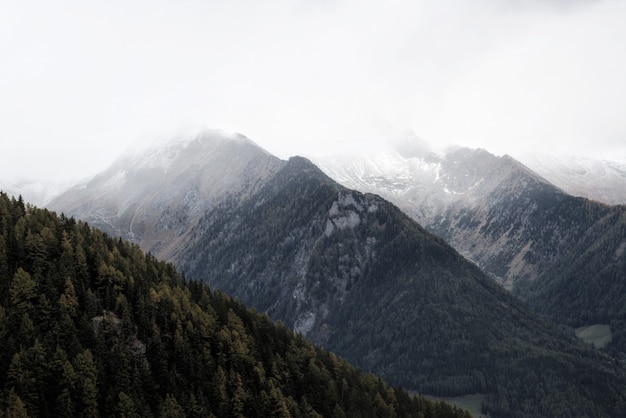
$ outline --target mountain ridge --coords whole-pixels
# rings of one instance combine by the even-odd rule
[[[486,392],[485,410],[500,416],[549,416],[583,411],[590,416],[615,415],[623,403],[624,371],[609,357],[580,344],[575,337],[537,317],[440,238],[433,235],[392,204],[375,194],[365,194],[340,186],[309,161],[297,156],[285,162],[262,155],[273,171],[266,175],[256,175],[252,167],[249,173],[253,187],[244,188],[244,193],[227,193],[205,209],[195,223],[186,224],[184,236],[171,254],[171,261],[182,267],[187,277],[201,279],[297,329],[306,336],[345,356],[363,369],[379,373],[389,381],[427,393],[445,395]],[[449,196],[473,188],[480,173],[448,176]],[[579,385],[580,375],[595,385]],[[487,152],[479,152],[474,157],[491,159]],[[532,182],[543,185],[541,180],[531,177]],[[204,164],[211,165],[213,160],[203,160]],[[461,153],[456,165],[462,164]],[[142,222],[153,223],[148,217]]]
[[[67,191],[50,202],[48,207],[61,212],[70,213],[111,234],[140,243],[142,247],[164,259],[168,259],[177,242],[184,239],[190,228],[207,208],[218,203],[229,195],[250,193],[262,185],[265,176],[270,175],[284,163],[258,147],[253,142],[241,135],[226,136],[218,131],[208,131],[192,137],[177,138],[161,147],[153,147],[124,154],[107,169],[88,182]],[[212,161],[211,166],[203,163],[208,160]],[[144,219],[150,219],[151,223],[145,223]]]
[[[350,164],[331,159],[316,161],[322,169],[345,184],[364,191],[378,193],[395,203],[430,231],[442,237],[465,256],[473,261],[542,314],[555,321],[575,328],[597,324],[610,324],[615,335],[609,348],[616,356],[623,357],[626,350],[623,325],[626,315],[622,308],[626,302],[626,295],[621,289],[625,281],[626,257],[621,249],[626,245],[624,213],[626,206],[612,206],[568,194],[509,156],[497,157],[485,151],[458,148],[434,161],[417,158],[405,159],[397,155],[398,164],[385,163],[377,166],[375,160],[357,160]],[[376,156],[384,162],[389,154]],[[396,169],[387,173],[380,167]],[[370,169],[362,169],[368,164],[375,165]],[[416,167],[413,172],[405,167]],[[588,265],[580,264],[583,258]]]
[[[488,229],[497,215],[492,210],[501,203],[504,196],[525,193],[531,184],[533,188],[548,190],[560,195],[565,193],[508,155],[497,157],[482,149],[456,148],[437,160],[405,159],[397,154],[396,164],[388,163],[376,168],[376,159],[369,159],[370,167],[364,164],[364,169],[357,170],[343,159],[335,160],[313,160],[327,173],[349,187],[353,187],[366,192],[377,193],[390,200],[431,231],[444,238],[465,256],[495,275],[508,287],[512,287],[514,278],[505,267],[517,254],[497,255],[503,251],[503,242],[486,240],[482,235],[481,229]],[[534,278],[535,273],[532,265],[521,265],[521,277]],[[397,170],[385,173],[385,167]],[[388,155],[379,155],[379,159],[386,159]],[[496,231],[486,231],[492,234]],[[474,245],[480,241],[480,246]]]

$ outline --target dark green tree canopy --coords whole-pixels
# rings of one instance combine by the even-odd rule
[[[185,280],[172,266],[142,252],[137,245],[113,239],[83,223],[43,210],[34,208],[0,193],[0,372],[0,416],[20,417],[53,416],[199,417],[262,416],[311,417],[327,416],[444,417],[468,417],[467,413],[443,404],[412,396],[400,389],[389,387],[379,378],[359,371],[335,355],[314,346],[282,325],[273,323],[267,316],[252,311],[233,299],[198,282]]]

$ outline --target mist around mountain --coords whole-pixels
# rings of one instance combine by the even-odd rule
[[[140,244],[143,249],[162,259],[170,259],[172,251],[186,238],[191,229],[206,210],[212,207],[228,196],[235,195],[243,197],[253,192],[263,185],[265,180],[280,168],[283,162],[260,148],[242,135],[209,130],[197,135],[175,138],[157,145],[131,149],[112,164],[110,168],[84,183],[74,187],[52,200],[47,207],[77,217],[108,233]]]
[[[378,378],[359,371],[340,358],[313,345],[283,326],[199,282],[186,280],[173,266],[142,252],[137,245],[110,237],[82,222],[27,205],[0,192],[0,339],[0,412],[9,417],[113,417],[226,417],[251,416],[266,417],[379,416],[470,417],[467,413],[441,403],[411,396],[401,389],[391,388]]]
[[[98,177],[87,187],[69,192],[54,203],[56,209],[104,226],[113,234],[130,238],[147,250],[173,261],[188,277],[203,280],[282,322],[365,370],[375,372],[388,381],[419,392],[439,395],[486,394],[484,410],[496,416],[549,416],[568,415],[611,416],[624,414],[624,365],[576,340],[573,334],[539,318],[456,251],[382,198],[341,187],[304,158],[278,160],[246,140],[231,141],[203,136],[185,143],[134,157]],[[570,196],[509,157],[495,157],[485,151],[458,149],[443,161],[422,145],[409,142],[403,146],[401,160],[381,153],[374,160],[377,174],[367,177],[347,170],[353,166],[369,173],[369,163],[354,159],[342,163],[347,177],[378,187],[382,196],[404,197],[445,236],[459,230],[467,234],[448,238],[464,255],[483,254],[501,278],[517,271],[539,283],[537,268],[560,252],[553,244],[580,238],[575,233],[549,227],[551,222],[560,227],[559,215],[545,210],[560,202],[567,206]],[[431,180],[415,184],[415,175]],[[535,236],[548,238],[535,244]],[[387,168],[396,170],[390,179]],[[198,187],[208,181],[212,187]],[[530,232],[534,240],[524,241]]]
[[[0,190],[10,196],[17,198],[20,196],[26,201],[34,205],[41,206],[45,206],[52,200],[66,190],[75,185],[74,181],[59,182],[51,183],[39,181],[24,180],[14,181],[7,181],[0,178]]]
[[[538,154],[528,154],[520,157],[520,161],[553,184],[572,195],[586,198],[611,205],[626,204],[626,165],[614,162],[580,157],[560,157]]]

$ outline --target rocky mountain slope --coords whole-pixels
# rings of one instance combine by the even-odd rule
[[[532,217],[545,213],[539,207],[547,204],[545,196],[558,200],[566,198],[566,194],[509,156],[497,157],[481,149],[456,148],[441,157],[424,150],[420,153],[403,154],[393,149],[375,155],[317,158],[313,161],[327,174],[342,184],[362,191],[380,194],[391,201],[429,230],[444,238],[464,255],[495,276],[507,287],[512,287],[514,281],[526,278],[534,281],[547,255],[540,253],[532,261],[526,256],[536,238],[528,235],[527,225],[537,224]]]
[[[543,314],[558,322],[578,327],[599,323],[610,324],[613,331],[613,349],[622,354],[626,352],[624,329],[626,294],[621,290],[626,284],[626,255],[623,250],[626,245],[625,207],[608,205],[569,195],[509,156],[497,157],[485,151],[459,148],[440,156],[429,153],[424,144],[419,142],[415,144],[419,152],[408,153],[402,149],[392,149],[374,156],[351,156],[316,159],[316,163],[328,174],[346,186],[369,192],[377,193],[395,203],[429,230],[444,238],[465,256],[472,260],[510,290],[517,285],[516,293]]]

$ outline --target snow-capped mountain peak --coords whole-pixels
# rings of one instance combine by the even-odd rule
[[[86,183],[71,189],[51,202],[51,208],[86,220],[109,233],[139,242],[148,250],[165,258],[175,249],[176,243],[202,215],[206,209],[215,205],[227,198],[238,199],[260,188],[265,178],[279,169],[285,162],[274,157],[242,135],[210,130],[194,135],[174,137],[166,141],[158,138],[144,146],[132,147],[105,170]]]

